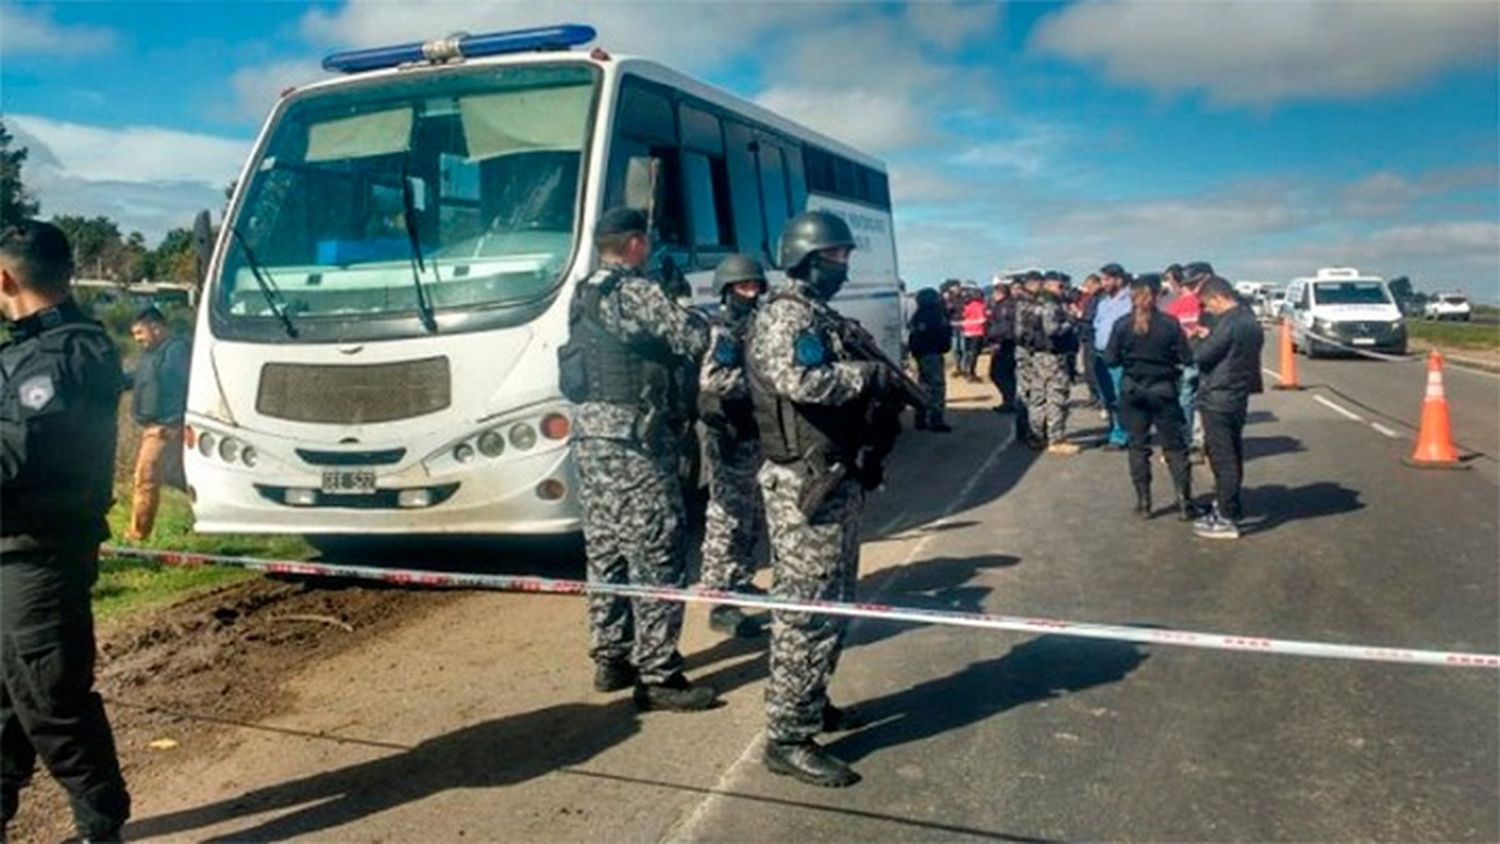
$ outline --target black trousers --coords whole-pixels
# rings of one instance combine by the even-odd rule
[[[1243,433],[1247,418],[1247,408],[1243,406],[1232,410],[1220,410],[1200,409],[1203,424],[1204,444],[1208,462],[1215,477],[1217,505],[1220,515],[1235,520],[1243,518],[1241,499],[1244,454]]]
[[[38,756],[67,793],[80,837],[104,837],[117,831],[129,816],[130,801],[119,767],[113,737],[100,696],[92,689],[96,652],[89,590],[97,576],[97,544],[69,548],[0,553],[0,696],[0,822],[8,823],[17,812],[20,791],[30,781]]]
[[[989,375],[990,379],[1000,393],[1004,407],[1015,411],[1017,398],[1017,381],[1015,343],[1005,342],[997,345],[992,352]]]
[[[1177,383],[1173,380],[1137,381],[1127,375],[1122,379],[1120,405],[1121,420],[1128,436],[1129,468],[1132,481],[1138,492],[1149,491],[1151,480],[1151,430],[1155,428],[1157,440],[1165,455],[1178,497],[1190,497],[1190,469],[1183,432],[1183,418],[1179,402]]]

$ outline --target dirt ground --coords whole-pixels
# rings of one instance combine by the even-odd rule
[[[129,617],[101,629],[97,687],[106,700],[127,782],[138,788],[167,777],[191,755],[214,753],[216,727],[260,721],[297,704],[282,687],[282,680],[307,665],[379,638],[390,630],[442,608],[460,596],[455,592],[402,590],[335,583],[308,584],[265,579],[235,585],[159,610]],[[40,769],[9,832],[13,842],[54,842],[72,835],[71,819],[61,790]],[[152,742],[175,742],[170,748],[152,748]]]

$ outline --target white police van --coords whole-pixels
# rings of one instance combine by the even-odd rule
[[[1407,349],[1407,331],[1404,316],[1384,280],[1376,276],[1366,275],[1353,268],[1321,268],[1314,276],[1293,279],[1287,288],[1283,309],[1291,321],[1294,348],[1310,357],[1366,349],[1393,354],[1405,354]]]

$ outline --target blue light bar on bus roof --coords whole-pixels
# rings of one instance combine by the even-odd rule
[[[596,31],[588,25],[565,24],[555,26],[472,35],[461,34],[445,39],[342,52],[329,55],[321,63],[325,70],[352,74],[417,62],[438,62],[511,53],[565,49],[584,44],[596,38]]]

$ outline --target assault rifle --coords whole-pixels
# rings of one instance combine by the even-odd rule
[[[851,467],[843,462],[830,462],[817,455],[809,455],[803,459],[809,474],[798,500],[799,510],[810,518],[852,470],[866,490],[878,488],[883,481],[883,462],[893,448],[901,429],[899,415],[908,404],[922,414],[931,407],[933,397],[880,349],[871,335],[852,320],[842,320],[838,330],[839,338],[846,352],[854,359],[875,364],[885,372],[887,390],[870,398],[865,404],[861,442]]]

